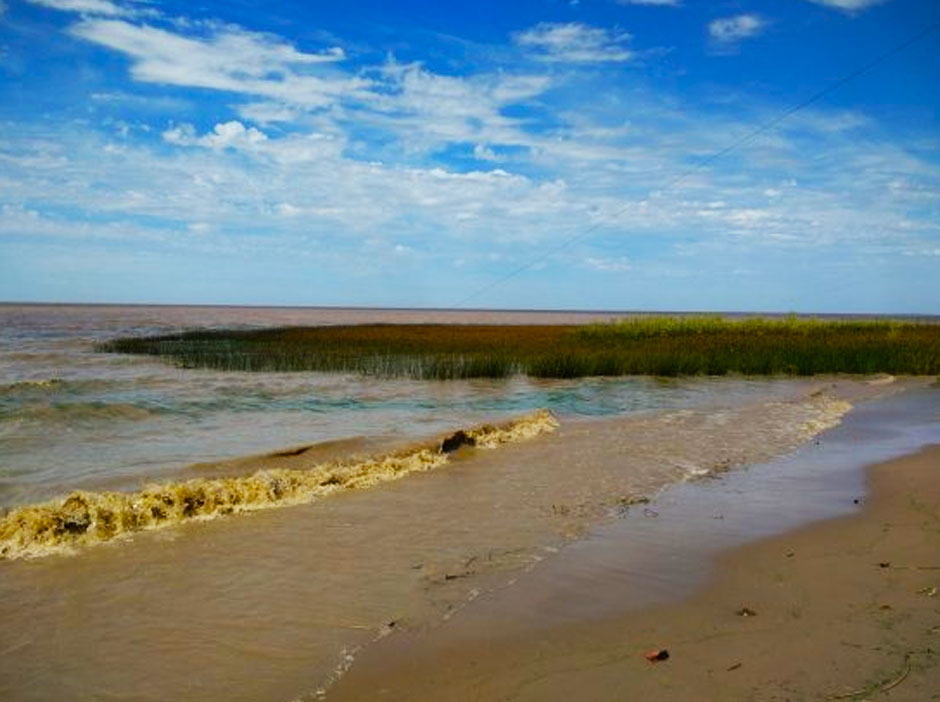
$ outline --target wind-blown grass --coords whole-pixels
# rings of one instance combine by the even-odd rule
[[[632,375],[808,375],[824,373],[930,375],[940,373],[940,325],[892,321],[837,321],[795,318],[730,320],[722,317],[650,317],[579,326],[541,325],[372,325],[279,328],[254,330],[199,330],[163,336],[122,338],[97,345],[100,351],[162,356],[183,367],[244,371],[323,371],[424,379],[497,378],[519,374],[547,378]]]

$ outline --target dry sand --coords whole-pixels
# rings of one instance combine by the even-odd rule
[[[427,632],[401,632],[365,653],[328,695],[328,700],[591,700],[751,700],[764,702],[830,699],[940,701],[940,446],[870,468],[870,494],[862,511],[733,550],[720,557],[715,578],[701,591],[681,603],[659,606],[600,621],[511,634],[511,626],[491,637],[453,637],[446,626]],[[646,652],[666,648],[669,660],[652,664],[643,657]]]

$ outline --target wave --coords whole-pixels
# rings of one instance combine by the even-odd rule
[[[304,470],[281,468],[264,469],[247,476],[198,479],[154,485],[135,493],[75,491],[63,499],[13,509],[0,520],[0,560],[43,556],[71,551],[77,547],[99,544],[144,530],[164,528],[192,520],[204,520],[276,507],[309,503],[339,491],[368,488],[381,483],[399,479],[411,473],[431,470],[447,465],[452,453],[464,445],[490,449],[556,430],[558,422],[548,410],[541,411],[501,425],[487,425],[459,431],[440,441],[361,461],[328,463]]]
[[[44,391],[56,391],[61,390],[65,383],[64,379],[56,378],[46,378],[48,379],[24,380],[6,384],[0,384],[0,395],[11,394],[18,394],[27,391],[33,391],[37,390]]]
[[[162,413],[158,410],[144,407],[131,403],[119,403],[100,401],[88,402],[60,402],[55,404],[23,408],[10,411],[0,411],[0,422],[11,421],[22,421],[46,424],[108,421],[121,420],[134,421],[147,419]]]

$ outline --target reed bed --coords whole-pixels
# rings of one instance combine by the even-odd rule
[[[542,378],[636,375],[674,376],[693,375],[809,375],[826,373],[931,375],[940,373],[940,325],[897,321],[840,321],[790,318],[733,320],[721,317],[654,317],[629,319],[581,326],[543,325],[399,325],[381,324],[317,327],[294,327],[252,330],[198,330],[163,336],[121,338],[97,345],[99,351],[161,356],[185,368],[206,368],[235,371],[321,371],[422,379],[499,378],[520,374]]]

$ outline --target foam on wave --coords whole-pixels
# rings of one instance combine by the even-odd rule
[[[530,438],[555,429],[559,423],[549,411],[543,410],[502,425],[489,425],[463,430],[441,441],[373,458],[351,462],[336,461],[301,470],[284,468],[265,469],[246,476],[197,479],[153,485],[134,493],[75,491],[63,499],[13,509],[0,520],[0,560],[50,555],[126,537],[138,531],[164,528],[192,520],[207,520],[238,513],[313,502],[338,491],[367,488],[417,472],[432,470],[448,463],[450,453],[464,443],[486,449]],[[466,437],[456,445],[446,443],[457,435]]]

